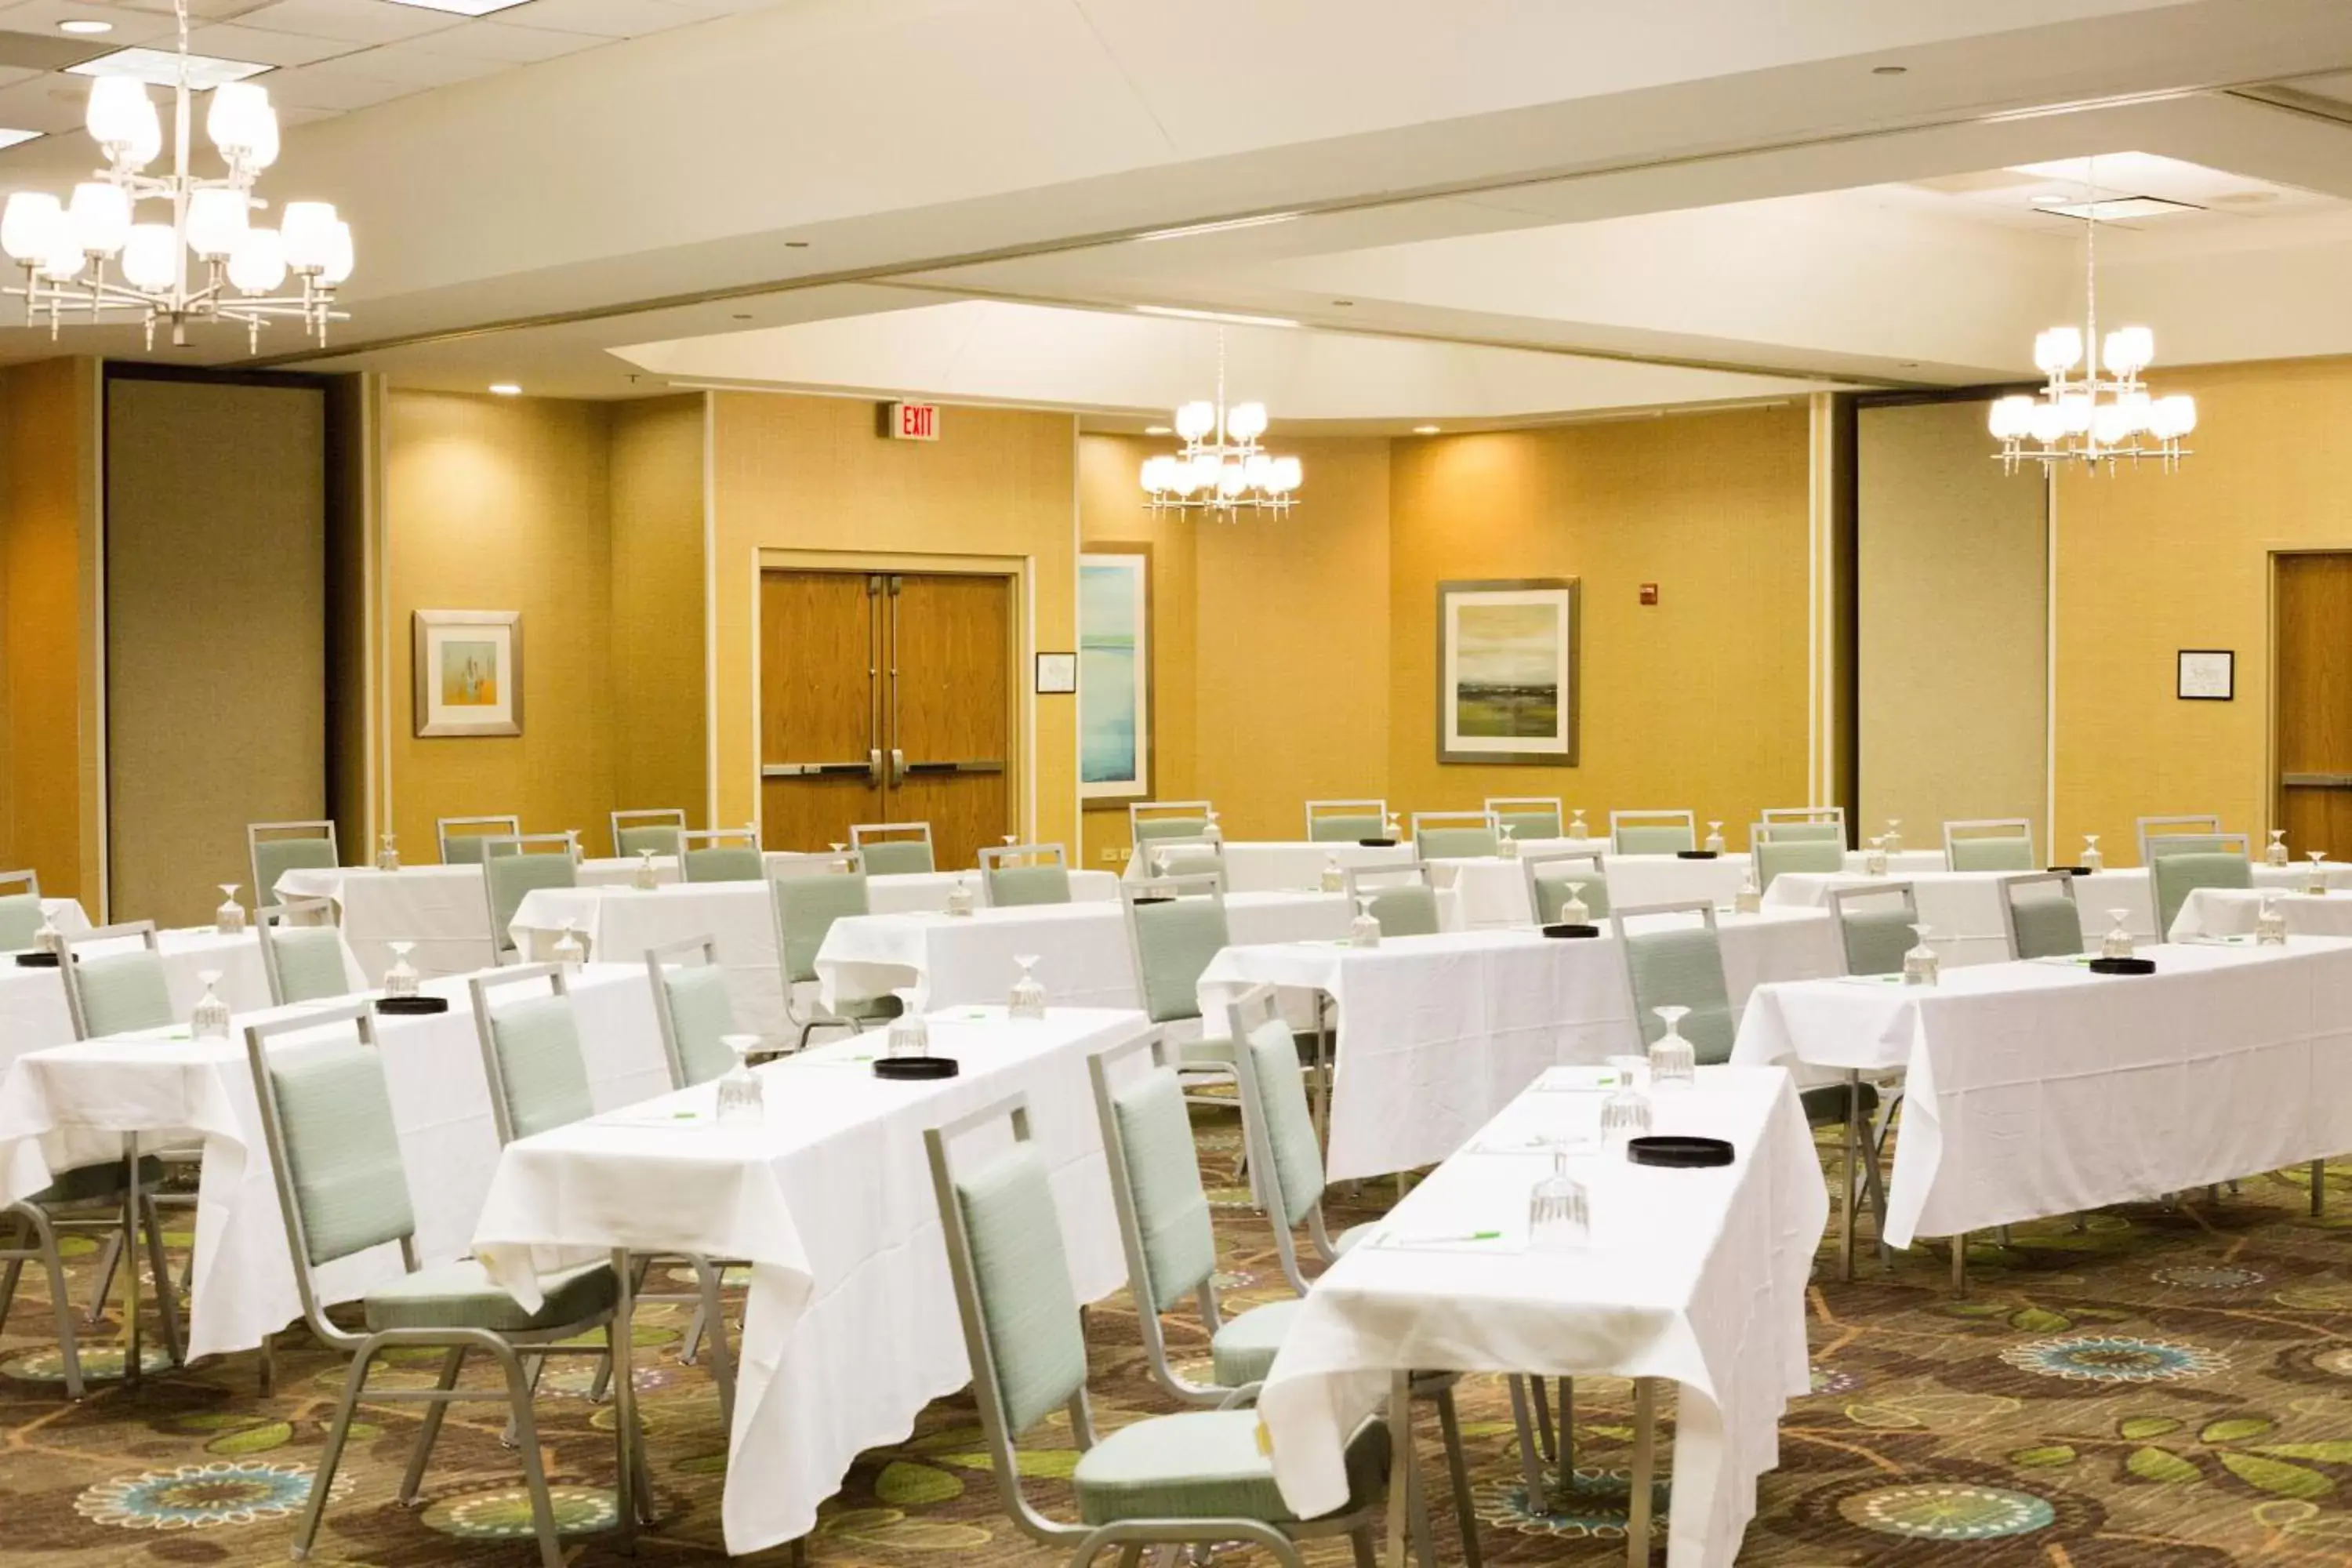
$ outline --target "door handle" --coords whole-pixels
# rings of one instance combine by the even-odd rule
[[[889,752],[890,765],[889,782],[894,785],[903,780],[907,772],[907,764],[903,749],[892,748]]]
[[[1002,760],[991,759],[905,763],[902,759],[899,764],[902,773],[919,775],[939,775],[961,773],[982,774],[1003,773],[1005,765]]]
[[[764,764],[761,770],[762,778],[824,777],[856,775],[870,776],[873,763],[850,761],[825,763],[786,763]]]
[[[2352,789],[2352,773],[2292,773],[2282,774],[2280,781],[2284,787],[2299,787],[2341,789]]]
[[[878,749],[869,750],[866,766],[866,774],[869,784],[879,784],[881,781],[882,764],[882,752]]]

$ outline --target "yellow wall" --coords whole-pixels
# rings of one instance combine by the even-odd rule
[[[396,391],[388,397],[384,557],[389,595],[385,683],[390,706],[393,815],[405,859],[421,864],[432,859],[438,816],[519,812],[526,832],[582,828],[587,853],[601,853],[608,812],[614,806],[611,510],[606,406],[596,403]],[[412,613],[420,608],[521,611],[524,733],[517,737],[418,739],[413,732]]]
[[[704,396],[698,395],[614,405],[611,414],[612,558],[611,591],[615,744],[614,799],[621,809],[682,807],[691,824],[705,826],[707,755],[703,530]],[[600,831],[589,842],[602,846]]]
[[[940,440],[896,443],[878,437],[875,404],[861,400],[721,393],[713,395],[712,492],[718,680],[715,700],[719,822],[751,820],[758,798],[754,687],[755,605],[761,552],[791,552],[801,557],[945,556],[1016,558],[1026,562],[1032,644],[1021,649],[1022,692],[1029,691],[1033,651],[1075,648],[1076,441],[1070,416],[956,406],[943,410]],[[1024,697],[1035,733],[1034,777],[1021,780],[1020,798],[1036,803],[1027,830],[1038,840],[1077,843],[1074,698]]]
[[[2271,550],[2309,548],[2352,550],[2352,517],[2345,504],[2346,430],[2352,429],[2352,361],[2336,358],[2163,371],[2160,391],[2193,393],[2200,407],[2192,454],[2176,473],[2064,474],[2059,481],[2055,519],[2058,554],[2057,793],[2060,849],[2079,847],[2081,833],[2098,832],[2114,864],[2132,859],[2133,818],[2148,814],[2220,812],[2228,828],[2261,838],[2272,817],[2269,763]],[[2226,703],[2176,699],[2175,656],[2181,647],[2236,650],[2236,699]]]
[[[1079,441],[1078,477],[1082,549],[1112,552],[1128,543],[1149,545],[1152,773],[1155,795],[1169,799],[1199,798],[1195,738],[1197,701],[1197,544],[1202,525],[1188,518],[1151,513],[1142,504],[1137,479],[1142,458],[1168,447],[1161,438],[1089,434]],[[1083,860],[1090,866],[1124,862],[1129,838],[1125,802],[1096,802],[1084,809]]]
[[[1694,808],[1702,822],[1719,817],[1735,847],[1761,807],[1804,804],[1806,727],[1807,414],[1802,405],[1397,442],[1391,495],[1390,798],[1395,810],[1476,809],[1489,795],[1560,795],[1601,833],[1609,809]],[[1436,759],[1436,590],[1441,580],[1577,576],[1581,587],[1581,736],[1577,767],[1440,764]],[[1639,584],[1660,584],[1659,605],[1638,605]]]

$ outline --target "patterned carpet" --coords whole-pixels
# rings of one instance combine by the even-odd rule
[[[2242,1194],[2168,1211],[2154,1205],[2017,1228],[2011,1246],[1974,1248],[1972,1295],[1950,1300],[1943,1253],[1916,1253],[1841,1287],[1828,1250],[1811,1302],[1815,1390],[1784,1419],[1781,1469],[1768,1477],[1740,1563],[1769,1565],[2042,1564],[2056,1568],[2192,1568],[2233,1563],[2345,1564],[2352,1555],[2352,1200],[2321,1221],[2306,1217],[2307,1187],[2297,1172],[2247,1182]],[[79,1406],[64,1401],[40,1282],[28,1277],[0,1340],[0,1547],[14,1563],[212,1564],[282,1562],[344,1365],[297,1331],[280,1346],[277,1395],[257,1398],[251,1355],[152,1377],[136,1395],[102,1384]],[[488,1404],[453,1413],[415,1511],[394,1500],[416,1407],[364,1411],[315,1556],[337,1563],[524,1568],[537,1561],[518,1471]],[[819,1564],[1044,1566],[1059,1557],[1016,1533],[998,1510],[972,1407],[961,1396],[935,1404],[898,1447],[865,1456],[824,1512],[811,1553]],[[1628,1390],[1619,1380],[1580,1381],[1575,1481],[1565,1500],[1529,1511],[1502,1385],[1479,1378],[1462,1387],[1475,1502],[1491,1563],[1622,1563]],[[636,1333],[660,1522],[639,1544],[640,1562],[716,1560],[724,1446],[707,1373],[677,1363],[685,1309],[647,1307]],[[541,1427],[562,1514],[584,1525],[610,1519],[610,1409],[586,1401],[586,1362],[549,1376]],[[1244,1304],[1282,1295],[1268,1234],[1232,1183],[1237,1138],[1230,1117],[1201,1111],[1230,1297]],[[1147,1382],[1129,1305],[1121,1298],[1091,1313],[1093,1388],[1102,1426],[1171,1408]],[[1066,1515],[1066,1458],[1042,1445],[1030,1455],[1040,1502]],[[121,1370],[109,1323],[85,1354],[100,1374]],[[592,1536],[572,1549],[575,1563],[622,1561]],[[1199,1335],[1169,1320],[1178,1353],[1203,1353]],[[1441,1521],[1443,1556],[1458,1563],[1460,1549]],[[429,1370],[414,1358],[399,1375],[425,1383]],[[1318,1562],[1345,1562],[1345,1546],[1323,1546]],[[74,1289],[90,1288],[86,1247]]]

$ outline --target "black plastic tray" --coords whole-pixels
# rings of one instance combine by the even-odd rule
[[[14,957],[17,966],[29,968],[56,968],[59,966],[59,956],[57,952],[35,950],[17,952]]]
[[[2114,959],[2100,957],[2090,960],[2089,967],[2093,973],[2114,975],[2147,975],[2157,973],[2157,965],[2152,959],[2137,957]]]
[[[1660,1135],[1631,1139],[1627,1145],[1628,1159],[1633,1163],[1665,1168],[1703,1168],[1730,1165],[1735,1155],[1733,1145],[1726,1140],[1695,1136]]]
[[[404,997],[379,997],[373,1003],[374,1010],[380,1014],[397,1016],[422,1016],[446,1013],[450,1009],[447,998],[436,995],[416,995]]]
[[[1689,860],[1712,860],[1719,858],[1719,852],[1703,849],[1694,849],[1675,852],[1678,858]]]
[[[1602,933],[1597,924],[1560,922],[1543,925],[1541,929],[1545,937],[1563,939],[1597,938]]]
[[[873,1073],[877,1078],[905,1081],[938,1080],[956,1077],[960,1072],[960,1066],[956,1058],[950,1057],[926,1056],[905,1058],[879,1058],[872,1065]]]

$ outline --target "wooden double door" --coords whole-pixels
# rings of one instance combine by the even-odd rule
[[[2298,858],[2311,849],[2326,849],[2336,859],[2352,856],[2352,552],[2285,553],[2275,557],[2277,814],[2273,820]]]
[[[929,822],[937,866],[943,869],[972,867],[979,848],[1013,830],[1011,760],[1015,578],[986,574],[771,570],[762,573],[760,611],[761,745],[763,839],[767,848],[809,850],[848,840],[852,823]]]

